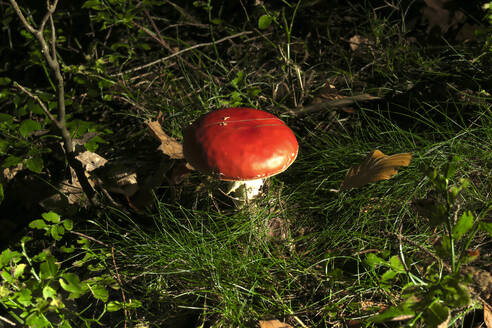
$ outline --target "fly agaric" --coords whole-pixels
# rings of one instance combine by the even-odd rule
[[[272,114],[261,110],[249,108],[226,108],[203,115],[185,130],[183,144],[184,157],[192,167],[201,172],[215,177],[220,180],[232,181],[228,194],[243,186],[246,199],[252,199],[258,194],[264,179],[285,171],[296,159],[298,152],[298,145],[296,137],[290,128],[281,120]]]

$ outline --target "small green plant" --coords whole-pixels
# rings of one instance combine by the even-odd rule
[[[468,307],[471,303],[471,297],[467,284],[471,282],[471,278],[460,269],[465,264],[472,262],[477,256],[466,252],[477,232],[481,229],[492,235],[492,224],[478,219],[468,210],[463,212],[459,216],[460,207],[457,200],[460,192],[468,187],[470,183],[467,179],[460,179],[458,183],[451,183],[460,161],[460,158],[456,156],[439,171],[434,168],[428,171],[427,175],[433,186],[434,199],[429,197],[418,201],[416,205],[419,214],[427,219],[431,227],[438,229],[443,227],[439,242],[435,243],[433,251],[428,251],[433,261],[424,270],[406,266],[409,261],[402,261],[403,255],[390,257],[387,261],[373,254],[366,256],[365,264],[373,269],[384,267],[388,269],[380,276],[380,285],[383,289],[390,287],[388,283],[396,277],[402,275],[407,277],[409,281],[403,288],[401,295],[403,301],[399,304],[372,318],[371,321],[380,322],[397,318],[412,318],[412,324],[422,320],[426,327],[436,327],[450,320],[452,311]]]
[[[44,231],[47,240],[40,240],[31,236],[25,236],[20,240],[20,250],[5,249],[0,255],[0,303],[9,314],[14,322],[31,327],[72,327],[74,323],[83,323],[86,327],[90,327],[92,323],[100,324],[100,320],[107,311],[116,311],[124,307],[128,309],[140,306],[139,301],[129,301],[125,304],[117,301],[109,301],[109,289],[119,289],[118,285],[111,275],[107,272],[104,262],[107,252],[95,251],[91,248],[90,241],[86,238],[77,239],[77,244],[68,245],[61,242],[67,232],[71,231],[74,223],[68,219],[63,219],[54,212],[42,213],[42,218],[33,221],[28,225],[31,229]],[[74,300],[78,299],[87,294],[101,303],[101,310],[98,316],[89,317],[74,307]],[[68,266],[68,261],[63,261],[58,258],[68,256],[72,259],[79,257],[77,261],[73,262],[73,266]],[[85,270],[89,272],[89,278],[81,279],[80,275],[75,272],[78,267],[78,271]],[[32,256],[33,251],[42,248],[39,243],[43,243],[45,247]],[[54,257],[57,252],[61,255]]]

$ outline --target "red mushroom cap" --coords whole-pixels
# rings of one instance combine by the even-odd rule
[[[248,108],[227,108],[205,114],[187,128],[184,135],[183,148],[184,157],[194,168],[204,173],[213,175],[222,180],[252,180],[270,177],[286,170],[296,158],[298,153],[298,144],[295,136],[289,127],[281,120],[272,114],[260,110]]]

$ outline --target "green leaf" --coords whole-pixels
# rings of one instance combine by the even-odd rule
[[[269,15],[265,14],[261,16],[260,17],[258,21],[258,27],[260,30],[264,30],[268,28],[271,24],[273,20],[273,17]]]
[[[31,112],[38,115],[42,115],[45,114],[44,110],[42,108],[39,104],[34,102],[30,102],[28,106],[28,107],[30,111]]]
[[[28,136],[33,132],[41,129],[41,125],[39,122],[29,119],[27,119],[23,121],[20,126],[19,131],[22,137],[26,138]]]
[[[450,314],[449,308],[437,302],[435,302],[426,308],[423,314],[424,321],[427,327],[437,327],[446,321],[447,321]]]
[[[61,218],[60,217],[58,214],[52,211],[44,213],[43,212],[42,216],[45,220],[54,223],[59,223]]]
[[[492,238],[492,222],[486,222],[482,221],[481,223],[480,221],[480,228],[485,231],[488,232],[489,236],[491,236]]]
[[[471,211],[467,211],[463,213],[462,214],[453,228],[453,232],[452,235],[454,239],[459,240],[473,227],[474,219],[473,215]]]
[[[0,139],[0,155],[6,155],[9,147],[10,143],[9,141],[4,139]]]
[[[44,262],[40,264],[40,278],[43,279],[51,279],[55,277],[57,273],[59,268],[57,264],[56,263],[56,259],[53,255],[49,255]]]
[[[15,281],[14,280],[10,273],[4,270],[2,270],[0,274],[3,279],[4,280],[10,283],[10,284],[14,284]]]
[[[75,250],[75,246],[73,245],[69,246],[71,247],[61,246],[60,249],[63,253],[73,253]]]
[[[80,267],[90,260],[96,257],[93,253],[91,253],[87,252],[82,259],[78,260],[73,263],[74,266],[79,267]]]
[[[47,257],[51,255],[51,251],[50,253],[49,249],[45,249],[33,257],[32,260],[36,262],[40,262],[45,261]]]
[[[31,305],[32,299],[31,290],[27,288],[22,289],[16,293],[17,299],[18,302],[22,305],[27,307],[27,306]]]
[[[453,204],[455,201],[458,195],[462,188],[457,186],[452,186],[449,190],[448,192],[449,198],[450,203]]]
[[[73,221],[69,219],[65,219],[64,221],[63,219],[63,223],[62,221],[64,227],[67,231],[71,231],[73,228]]]
[[[446,222],[448,216],[447,211],[446,205],[433,199],[420,199],[415,202],[415,204],[418,214],[428,219],[430,224],[432,228],[439,226]]]
[[[106,310],[109,312],[114,312],[119,310],[123,308],[123,305],[118,301],[112,301],[106,304]]]
[[[91,284],[90,289],[94,297],[94,298],[104,301],[102,302],[106,302],[108,300],[109,294],[107,289],[101,284],[96,284],[98,283],[94,284]]]
[[[2,285],[4,284],[0,285],[0,298],[3,298],[8,296],[9,294],[10,296],[11,290],[4,285]]]
[[[386,265],[387,263],[387,262],[373,253],[369,253],[364,261],[364,263],[368,265],[369,267],[374,268],[378,265]]]
[[[10,84],[11,83],[11,79],[7,77],[0,77],[0,86],[6,86]]]
[[[389,263],[392,268],[393,269],[398,273],[404,273],[405,271],[405,269],[398,255],[394,255],[389,259]]]
[[[29,227],[35,229],[41,229],[39,230],[46,229],[48,227],[44,220],[40,219],[38,219],[29,223]]]
[[[238,88],[239,84],[243,81],[244,77],[244,73],[243,71],[239,71],[236,76],[231,82],[231,83],[234,87]]]
[[[2,165],[3,168],[6,168],[15,166],[23,160],[19,157],[11,155],[9,155],[4,161]]]
[[[384,283],[389,281],[396,277],[397,274],[398,273],[391,269],[388,269],[381,277],[381,282],[383,282]]]
[[[26,323],[28,327],[43,328],[48,327],[51,325],[50,323],[42,313],[32,312],[26,319]]]
[[[84,294],[87,290],[88,289],[86,284],[85,283],[81,283],[79,277],[74,273],[66,273],[61,276],[63,277],[59,279],[60,286],[62,287],[62,288],[70,293],[69,299],[74,299],[78,298]]]
[[[125,303],[126,308],[129,309],[135,309],[142,306],[142,302],[138,300],[134,300],[130,299],[129,301]]]
[[[103,8],[103,7],[100,0],[86,0],[82,6],[82,8],[85,8],[97,10],[102,10]]]
[[[35,173],[41,173],[44,166],[43,159],[39,156],[37,156],[27,159],[25,162],[26,167],[31,171]]]
[[[60,323],[59,328],[72,328],[72,327],[69,322],[68,320],[63,320],[61,324]]]
[[[50,286],[48,285],[44,287],[42,292],[44,300],[45,299],[52,298],[52,299],[56,298],[57,294],[56,290]]]
[[[445,304],[454,307],[465,307],[469,305],[471,301],[469,289],[465,286],[463,281],[463,277],[458,275],[446,275],[442,280],[440,284],[441,289],[443,294],[442,298],[443,298]]]
[[[0,204],[2,203],[5,197],[4,196],[4,191],[3,184],[0,183]]]
[[[17,265],[16,264],[14,271],[14,277],[15,279],[19,279],[19,277],[21,277],[24,272],[25,268],[26,268],[26,264],[22,263]]]
[[[5,266],[5,265],[9,264],[11,260],[15,260],[13,262],[15,263],[19,261],[22,255],[22,254],[16,251],[11,251],[11,250],[7,248],[8,249],[3,250],[1,254],[0,255],[0,268]]]
[[[5,122],[12,123],[14,119],[14,117],[12,115],[4,113],[0,113],[0,124],[1,122]]]
[[[449,163],[445,166],[444,175],[446,179],[449,179],[454,176],[455,173],[458,167],[459,161],[460,161],[460,157],[456,155],[455,155]]]
[[[442,258],[449,258],[451,255],[451,244],[450,240],[448,236],[443,236],[440,240],[440,241],[433,245],[438,255]]]
[[[57,241],[61,240],[65,230],[62,225],[53,225],[52,227],[51,225],[50,233],[53,239]]]
[[[381,323],[392,319],[401,316],[414,316],[416,313],[414,309],[413,309],[419,300],[416,296],[412,295],[406,299],[402,303],[395,307],[391,307],[382,313],[368,319],[372,322]]]

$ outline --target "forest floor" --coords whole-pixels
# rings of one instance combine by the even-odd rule
[[[319,1],[280,1],[274,4],[226,4],[186,1],[180,6],[170,1],[162,5],[137,6],[122,27],[117,5],[111,10],[88,5],[92,24],[108,23],[114,17],[110,30],[91,27],[92,47],[84,50],[84,68],[65,72],[81,139],[98,141],[85,165],[99,161],[106,163],[91,173],[101,203],[95,208],[77,198],[64,197],[63,207],[51,194],[39,198],[47,183],[58,193],[74,193],[62,186],[64,177],[55,177],[57,151],[44,155],[46,168],[40,179],[27,172],[20,181],[6,183],[3,213],[15,213],[21,220],[12,222],[14,214],[2,215],[2,242],[14,250],[21,235],[31,233],[26,223],[51,210],[75,222],[70,238],[84,237],[76,252],[59,262],[86,280],[104,271],[117,282],[108,297],[126,304],[125,311],[108,312],[97,318],[106,303],[82,297],[67,303],[67,308],[76,308],[75,322],[85,315],[108,327],[272,327],[451,326],[480,327],[492,302],[492,120],[491,45],[483,31],[489,28],[480,5],[444,8],[445,1],[406,2],[372,1],[332,1],[330,6]],[[299,156],[288,170],[269,179],[258,197],[239,209],[222,191],[225,186],[200,173],[183,170],[184,160],[178,155],[184,129],[202,114],[225,107],[253,107],[276,114],[295,132],[299,145]],[[368,164],[361,169],[371,182],[345,191],[340,188],[349,169],[363,162],[376,149],[387,155],[411,152],[411,161],[385,179],[378,178],[379,169]],[[158,149],[160,142],[148,127],[151,121],[159,121],[168,142],[176,142],[174,151]],[[49,246],[57,256],[66,256],[56,251],[68,241]],[[83,121],[98,122],[96,134]],[[68,37],[61,54],[69,57]],[[81,256],[91,268],[82,268]]]

